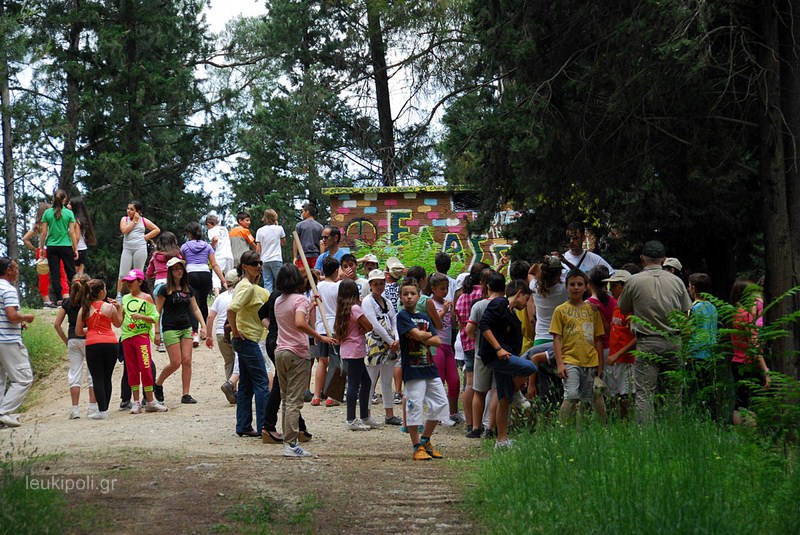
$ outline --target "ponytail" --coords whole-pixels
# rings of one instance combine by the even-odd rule
[[[62,211],[63,207],[67,204],[67,195],[65,191],[61,189],[55,191],[53,199],[53,207],[55,219],[61,219],[62,215]]]
[[[87,284],[90,279],[89,276],[85,274],[77,274],[73,279],[69,291],[69,299],[70,303],[73,307],[78,308],[82,306],[85,294],[87,293]]]

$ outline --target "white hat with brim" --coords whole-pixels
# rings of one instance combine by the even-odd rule
[[[385,281],[385,273],[382,271],[378,269],[373,269],[368,275],[368,281],[371,282],[375,280],[378,280]]]
[[[627,283],[633,275],[629,271],[620,269],[615,271],[614,275],[602,281],[603,282],[611,283],[612,282],[618,282]]]

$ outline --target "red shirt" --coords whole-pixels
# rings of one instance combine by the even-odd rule
[[[611,322],[611,330],[609,338],[609,350],[611,355],[615,354],[617,351],[636,338],[630,329],[630,318],[631,314],[624,315],[617,305],[613,310]],[[633,363],[635,359],[634,355],[630,352],[626,352],[616,361],[620,363]]]

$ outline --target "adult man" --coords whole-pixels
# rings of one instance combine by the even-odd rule
[[[213,214],[207,216],[205,222],[207,227],[208,237],[214,250],[216,259],[222,273],[227,274],[234,266],[234,260],[227,228],[219,223],[219,218]],[[213,287],[215,296],[218,296],[221,286],[221,282],[216,274],[217,273],[213,273]]]
[[[5,391],[5,379],[0,384],[0,423],[8,427],[19,427],[21,422],[12,413],[21,405],[33,380],[32,370],[27,350],[22,341],[21,330],[34,320],[33,314],[20,314],[19,295],[14,285],[19,274],[19,269],[16,261],[8,257],[1,257],[0,262],[0,378],[4,374],[10,381],[9,391]]]
[[[634,364],[634,382],[636,390],[635,398],[638,423],[650,423],[654,417],[653,401],[659,376],[665,371],[677,369],[678,363],[675,353],[678,348],[678,341],[674,338],[679,332],[669,325],[669,314],[676,310],[687,312],[691,306],[691,300],[686,288],[679,278],[661,268],[666,255],[663,243],[654,240],[646,242],[642,250],[641,259],[644,268],[642,272],[631,277],[619,298],[618,305],[623,314],[633,314],[642,321],[631,323],[631,329],[636,336],[636,350],[650,354],[650,358],[643,356],[637,357]]]
[[[321,271],[324,259],[329,257],[334,258],[338,261],[341,262],[343,256],[350,253],[350,249],[346,247],[340,247],[341,233],[339,227],[329,226],[323,228],[321,235],[321,240],[326,250],[317,257],[315,268]]]
[[[305,203],[302,207],[302,221],[296,224],[295,230],[297,231],[303,251],[310,267],[314,268],[320,253],[320,244],[323,226],[314,219],[317,212],[315,205],[311,203]],[[293,257],[298,268],[303,269],[303,265],[299,253],[296,242],[293,240]]]
[[[564,264],[563,275],[570,269],[576,268],[586,273],[594,266],[601,264],[607,267],[611,276],[615,273],[613,267],[598,254],[583,249],[583,244],[585,237],[585,228],[582,222],[570,222],[566,230],[566,235],[568,242],[568,250],[560,256],[563,266]]]

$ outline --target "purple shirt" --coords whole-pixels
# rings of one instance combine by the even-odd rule
[[[192,264],[207,265],[208,263],[209,255],[214,253],[214,251],[210,244],[204,241],[196,240],[191,240],[181,245],[181,251],[187,264]]]

